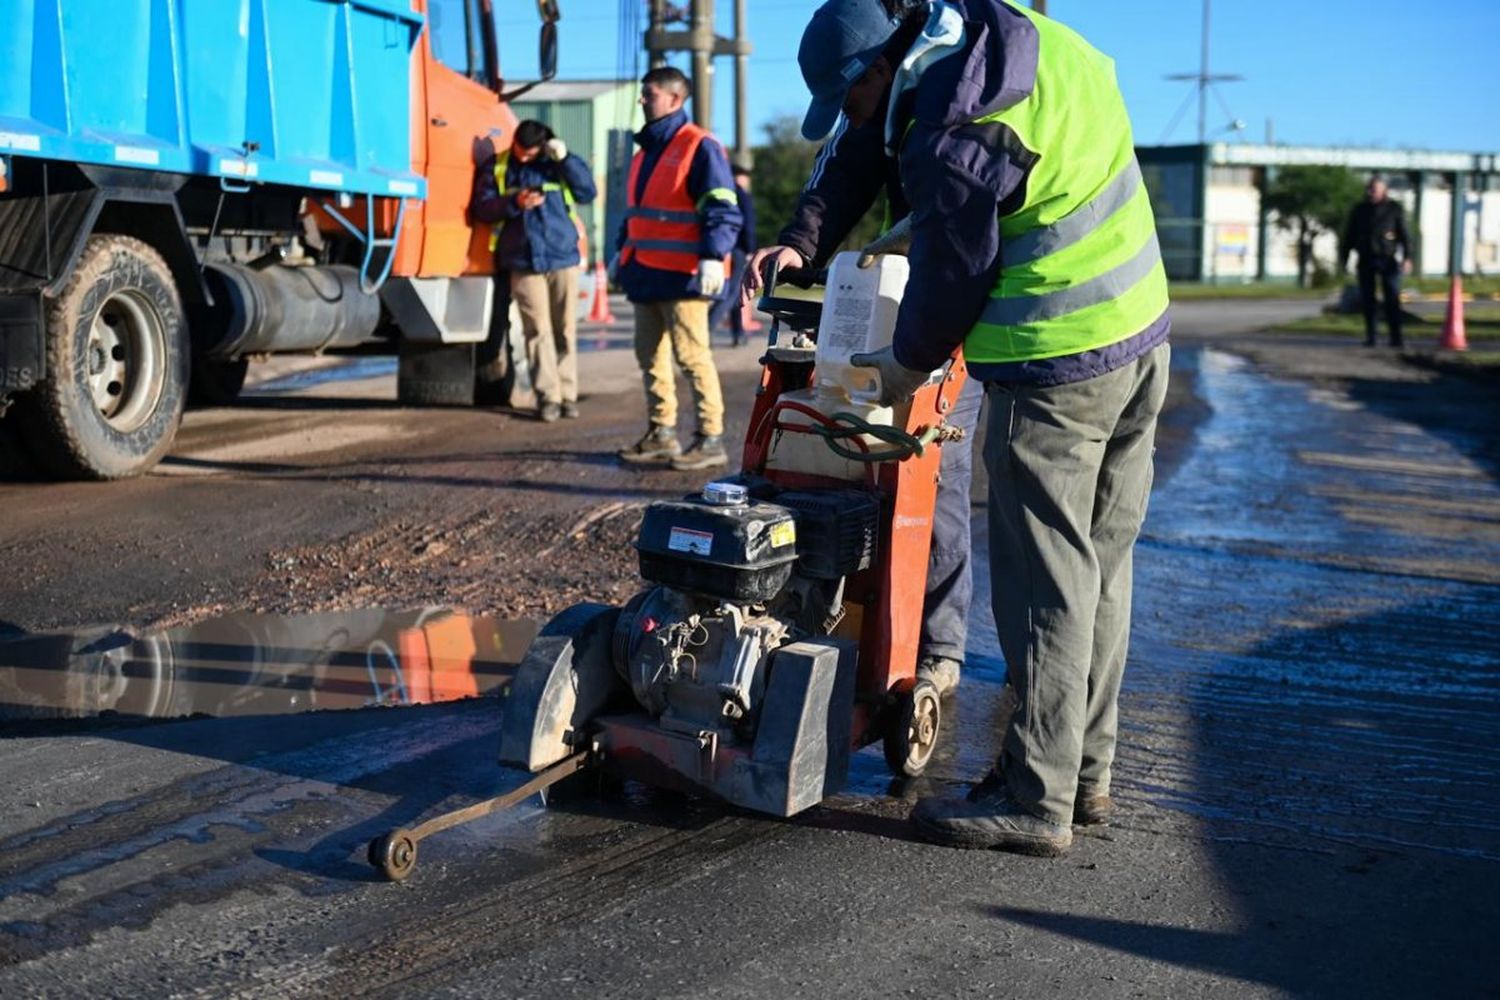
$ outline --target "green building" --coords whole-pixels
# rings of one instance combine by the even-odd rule
[[[519,119],[534,119],[548,125],[578,155],[591,164],[600,195],[596,201],[579,209],[587,233],[591,262],[608,259],[621,219],[625,198],[626,179],[633,150],[633,134],[644,123],[637,101],[640,86],[636,81],[568,80],[542,83],[511,104]]]

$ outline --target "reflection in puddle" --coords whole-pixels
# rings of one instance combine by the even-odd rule
[[[299,616],[240,614],[138,637],[122,629],[94,628],[67,633],[27,635],[0,640],[0,720],[92,717],[105,713],[144,718],[289,714],[319,710],[430,703],[497,693],[506,683],[539,628],[534,622],[469,617],[442,609],[395,612],[375,609]]]

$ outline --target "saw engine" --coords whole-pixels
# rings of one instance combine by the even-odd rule
[[[645,512],[636,545],[642,577],[650,586],[617,612],[594,605],[594,623],[575,618],[556,629],[561,644],[548,644],[546,629],[518,671],[506,712],[539,706],[529,719],[505,719],[501,759],[537,770],[571,753],[585,728],[613,769],[660,785],[665,774],[687,790],[704,791],[749,808],[790,816],[843,784],[847,770],[857,654],[855,643],[830,637],[843,617],[846,580],[875,563],[881,511],[878,495],[858,489],[801,492],[735,481],[712,482],[697,496],[654,503]],[[608,620],[608,644],[599,642]]]

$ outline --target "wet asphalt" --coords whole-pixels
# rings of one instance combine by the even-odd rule
[[[162,723],[116,714],[47,728],[0,719],[0,995],[783,996],[1495,996],[1500,973],[1492,947],[1500,917],[1500,407],[1493,386],[1423,371],[1349,345],[1239,337],[1267,317],[1199,303],[1179,311],[1171,408],[1163,423],[1157,483],[1136,561],[1136,623],[1122,706],[1117,821],[1051,862],[914,843],[903,819],[914,797],[977,777],[994,753],[1001,673],[982,564],[967,667],[934,768],[918,782],[892,782],[876,749],[859,754],[848,792],[792,821],[768,820],[636,786],[601,796],[579,789],[424,841],[416,876],[401,887],[378,881],[362,859],[369,837],[515,783],[492,764],[498,719],[492,700],[294,715],[226,713]],[[20,631],[68,633],[75,624],[169,619],[172,601],[191,606],[211,557],[149,597],[119,582],[74,607],[58,607],[67,588],[88,589],[81,568],[52,580],[45,560],[29,562],[42,584],[12,585],[0,614]],[[97,487],[0,486],[0,498],[61,539],[63,514],[109,500]],[[332,530],[269,509],[250,539]],[[284,492],[346,504],[353,490],[299,480]],[[231,467],[178,488],[228,491],[247,470]],[[416,502],[399,492],[354,494],[382,513]],[[31,533],[0,539],[0,555],[45,553]],[[252,464],[263,458],[219,452],[204,462]],[[298,411],[250,411],[243,427]],[[241,576],[215,578],[231,605]],[[124,491],[162,497],[162,480]]]

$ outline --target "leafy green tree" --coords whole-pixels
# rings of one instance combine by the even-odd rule
[[[1326,232],[1340,234],[1350,209],[1362,197],[1363,183],[1355,173],[1344,167],[1334,166],[1303,165],[1280,168],[1268,184],[1264,195],[1266,208],[1277,214],[1277,226],[1295,234],[1297,243],[1298,284],[1307,288],[1314,267],[1313,244],[1319,234]]]
[[[780,231],[790,219],[803,188],[811,174],[820,144],[804,140],[800,133],[800,117],[784,116],[764,125],[766,142],[755,148],[754,187],[757,244],[763,246],[774,243]],[[884,199],[883,194],[842,245],[846,248],[861,247],[879,233],[884,215]],[[872,169],[879,169],[879,165],[872,164]]]

